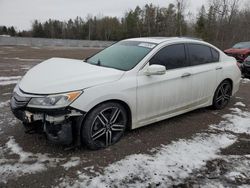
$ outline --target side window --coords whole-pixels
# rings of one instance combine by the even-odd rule
[[[196,44],[188,44],[189,53],[190,61],[191,65],[199,65],[213,62],[213,58],[212,53],[210,47],[204,45]]]
[[[211,49],[212,56],[213,58],[213,62],[219,62],[219,57],[220,59],[219,55],[219,52],[216,50],[212,48]]]
[[[182,44],[178,44],[174,45],[168,46],[162,49],[149,61],[151,65],[152,64],[157,64],[166,66],[167,71],[168,70],[183,67],[188,66],[187,61],[185,50],[185,46]]]

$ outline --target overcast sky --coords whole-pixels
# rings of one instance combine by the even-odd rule
[[[138,5],[142,7],[147,3],[152,3],[155,5],[164,6],[168,6],[169,3],[174,2],[174,0],[0,0],[0,25],[15,26],[18,30],[27,29],[31,28],[31,23],[36,19],[41,21],[45,21],[50,18],[52,19],[67,20],[70,18],[74,18],[78,16],[85,18],[89,14],[94,15],[111,16],[115,16],[122,17],[126,11],[133,9]],[[207,0],[189,0],[188,11],[194,13],[200,8],[202,4],[206,3]]]

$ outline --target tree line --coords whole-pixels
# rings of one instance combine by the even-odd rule
[[[33,22],[31,30],[27,31],[22,31],[16,32],[13,27],[9,28],[5,27],[4,31],[0,28],[0,34],[8,34],[12,36],[16,35],[17,36],[51,38],[73,39],[106,40],[117,41],[122,39],[134,37],[161,36],[189,36],[201,38],[218,46],[218,47],[225,48],[230,46],[234,43],[240,41],[245,41],[250,40],[250,8],[240,8],[241,0],[210,0],[208,4],[202,6],[196,18],[192,20],[192,14],[187,13],[187,0],[175,0],[175,3],[171,3],[165,7],[161,7],[151,4],[147,4],[142,7],[137,6],[136,8],[125,13],[125,14],[122,18],[103,16],[105,17],[98,17],[89,15],[84,19],[79,17],[65,21],[54,20],[50,19],[44,22],[36,20]]]
[[[17,34],[17,33],[14,27],[13,26],[9,27],[4,26],[0,26],[0,35],[5,35],[16,36]]]

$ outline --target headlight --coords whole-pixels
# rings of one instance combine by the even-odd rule
[[[65,107],[69,105],[81,95],[82,91],[74,91],[76,92],[63,93],[65,94],[50,95],[43,97],[32,98],[28,104],[28,107],[36,108],[53,109],[57,108],[61,108]]]

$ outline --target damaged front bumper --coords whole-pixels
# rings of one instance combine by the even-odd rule
[[[40,122],[43,127],[43,131],[45,132],[48,139],[54,143],[58,143],[62,144],[67,145],[71,144],[77,136],[79,131],[79,127],[76,127],[75,119],[80,116],[84,116],[82,115],[86,114],[75,109],[68,107],[60,109],[45,109],[31,108],[27,107],[29,102],[32,97],[29,95],[25,95],[25,93],[19,93],[14,93],[11,99],[10,105],[12,111],[15,116],[25,124],[31,124],[35,122]]]

